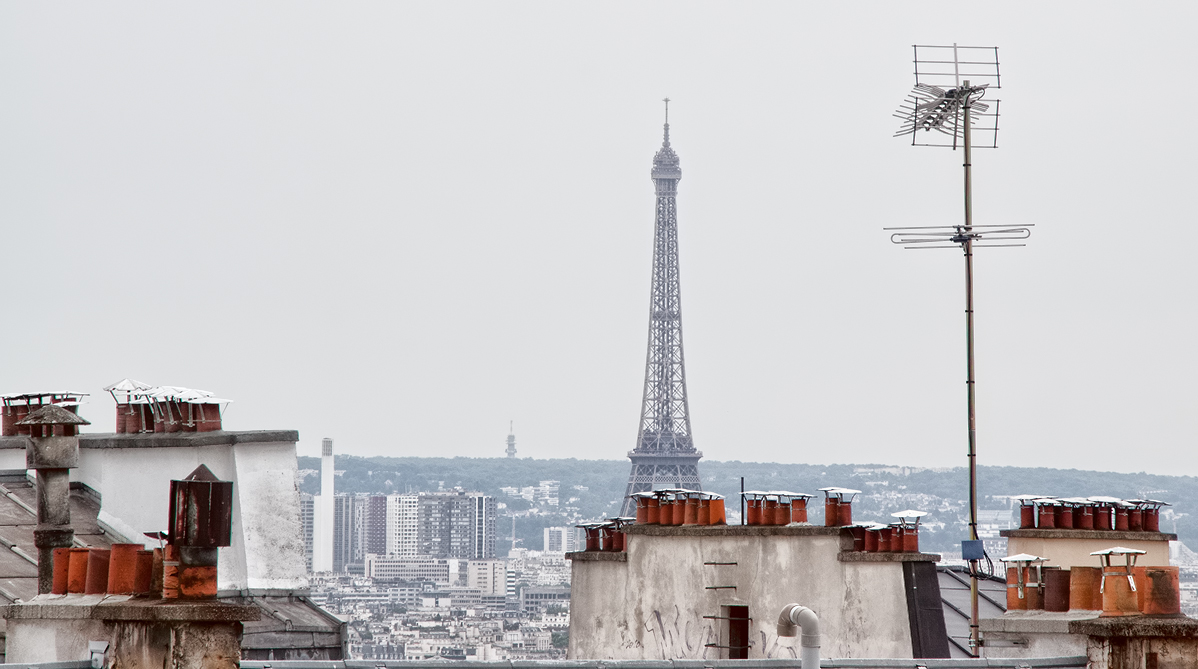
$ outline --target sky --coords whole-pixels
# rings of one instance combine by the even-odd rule
[[[354,455],[499,457],[512,422],[520,456],[620,459],[635,445],[644,371],[654,203],[649,171],[662,134],[662,97],[670,97],[671,139],[683,166],[678,200],[686,361],[695,444],[709,459],[950,467],[966,464],[964,262],[958,250],[906,251],[890,243],[883,226],[956,224],[962,218],[961,153],[896,140],[893,112],[913,85],[911,44],[998,45],[1003,77],[999,148],[974,155],[975,223],[1036,225],[1026,248],[979,250],[975,259],[979,463],[1198,475],[1198,355],[1195,351],[1198,228],[1194,214],[1198,48],[1196,3],[1026,2],[952,4],[740,2],[570,3],[67,3],[0,4],[0,169],[5,325],[0,331],[0,393],[70,389],[93,394],[82,412],[96,432],[113,430],[114,406],[101,387],[123,378],[206,389],[235,400],[224,417],[228,429],[298,429],[300,454],[317,455],[322,436]]]

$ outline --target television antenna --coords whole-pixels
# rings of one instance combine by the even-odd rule
[[[1025,246],[1022,241],[1030,237],[1032,225],[973,225],[971,154],[973,148],[997,148],[999,100],[982,101],[989,90],[1002,88],[997,47],[914,45],[915,87],[894,115],[903,121],[895,137],[911,136],[912,146],[962,147],[964,162],[964,220],[959,225],[884,228],[892,232],[891,242],[909,249],[962,248],[965,260],[969,494],[969,543],[963,543],[963,556],[969,561],[971,582],[970,651],[977,657],[981,643],[979,628],[979,561],[987,560],[978,535],[974,353],[973,248]]]

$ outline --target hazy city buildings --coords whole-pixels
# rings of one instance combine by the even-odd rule
[[[315,558],[322,535],[319,530],[320,496],[301,495],[301,514],[307,562],[311,571],[364,574],[369,572],[367,557],[406,559],[426,557],[462,560],[495,558],[497,504],[493,497],[476,492],[455,491],[386,495],[339,494],[332,496],[332,521],[328,538],[331,561],[328,569],[320,569],[320,563]]]

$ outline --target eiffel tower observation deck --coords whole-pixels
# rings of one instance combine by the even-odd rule
[[[656,209],[648,345],[642,409],[636,447],[628,453],[632,466],[621,516],[633,515],[635,506],[628,494],[663,488],[701,489],[697,466],[702,453],[696,450],[693,443],[689,413],[683,350],[676,199],[677,187],[682,175],[678,156],[670,145],[667,98],[663,145],[655,155],[651,174],[656,192]]]

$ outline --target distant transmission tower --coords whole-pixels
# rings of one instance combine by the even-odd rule
[[[507,441],[506,454],[507,458],[516,458],[516,449],[514,431],[514,423],[510,421],[509,430],[509,434],[507,437]]]
[[[964,166],[964,219],[960,225],[892,228],[892,242],[908,248],[962,248],[965,260],[969,494],[970,503],[969,542],[963,543],[963,557],[969,561],[971,581],[970,651],[977,656],[980,645],[978,595],[979,560],[986,559],[978,534],[976,450],[973,277],[973,248],[980,247],[1025,246],[1020,241],[1030,237],[1030,226],[973,225],[972,213],[971,151],[975,144],[974,133],[981,132],[979,147],[997,148],[998,100],[993,101],[993,107],[980,101],[989,89],[1001,88],[997,47],[962,47],[955,44],[950,46],[914,46],[914,57],[916,83],[910,96],[895,114],[903,123],[895,136],[911,136],[913,145],[963,148]]]
[[[633,463],[620,516],[634,515],[633,493],[668,487],[701,490],[697,464],[703,454],[694,448],[690,425],[683,352],[676,201],[677,185],[682,176],[678,156],[670,146],[667,97],[663,145],[655,155],[651,175],[656,191],[656,211],[648,344],[642,410],[636,447],[627,455]]]

